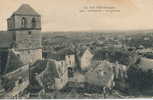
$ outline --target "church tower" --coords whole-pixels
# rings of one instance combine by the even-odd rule
[[[22,4],[24,5],[20,5],[22,6],[18,8],[20,9],[17,9],[7,21],[8,21],[8,31],[14,31],[21,30],[19,31],[24,30],[41,30],[41,18],[40,14],[39,14],[31,7],[27,4]]]
[[[13,38],[12,48],[16,50],[14,51],[20,52],[19,55],[20,59],[26,64],[30,62],[30,63],[33,62],[33,64],[36,60],[41,59],[42,59],[42,54],[41,37],[41,18],[40,14],[39,14],[31,7],[27,4],[23,4],[13,13],[11,17],[7,19],[8,29],[12,34]]]

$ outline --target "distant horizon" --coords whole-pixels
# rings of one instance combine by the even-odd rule
[[[128,32],[141,31],[152,31],[153,33],[153,28],[151,29],[137,29],[125,30],[127,29],[121,30],[65,30],[61,31],[63,30],[57,31],[59,30],[55,31],[57,30],[53,31],[44,31],[44,30],[40,32],[46,33],[51,32],[126,32],[130,31]],[[4,32],[9,30],[0,30],[0,32]]]
[[[127,29],[121,30],[67,30],[61,31],[63,30],[59,31],[41,31],[44,32],[110,32],[114,31],[115,32],[121,32],[134,31],[153,31],[153,27],[152,29],[137,29],[125,30]]]

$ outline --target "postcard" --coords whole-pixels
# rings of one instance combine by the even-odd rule
[[[142,98],[149,99],[153,97],[153,20],[153,0],[1,0],[0,7],[0,99],[138,99]]]

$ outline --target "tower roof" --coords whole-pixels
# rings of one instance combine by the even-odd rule
[[[39,16],[41,15],[37,13],[31,6],[27,4],[24,4],[20,6],[13,14],[27,15],[34,15]]]

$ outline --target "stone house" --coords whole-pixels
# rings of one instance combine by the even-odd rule
[[[126,78],[127,76],[127,72],[126,74],[127,70],[128,67],[125,65],[120,64],[116,61],[115,63],[111,63],[113,64],[111,65],[114,71],[113,71],[115,75],[116,78],[120,78],[118,77],[122,78]],[[96,52],[95,53],[95,54],[92,60],[92,66],[96,66],[97,65],[102,64],[106,61],[109,61],[104,57],[107,56],[104,52],[98,52],[100,51]]]
[[[105,87],[110,88],[114,87],[114,80],[115,74],[113,72],[112,63],[111,63],[107,61],[102,61],[104,62],[93,67],[86,73],[85,74],[85,79],[88,84],[101,87]]]
[[[106,60],[100,60],[102,61],[98,61],[96,64],[92,65],[91,69],[85,74],[85,79],[86,77],[87,83],[89,83],[91,85],[101,86],[102,87],[106,87],[112,89],[110,88],[117,87],[119,89],[127,88],[128,86],[127,82],[126,84],[127,74],[127,66],[116,63],[112,63]]]
[[[76,61],[74,52],[68,49],[66,49],[59,52],[55,53],[49,53],[47,59],[51,59],[56,61],[57,65],[63,67],[67,68],[68,72],[69,72],[69,76],[74,76],[70,74],[73,74],[76,64]]]
[[[91,65],[92,59],[94,55],[93,51],[89,48],[86,49],[85,47],[85,49],[81,49],[79,50],[77,55],[79,66],[79,68],[83,71],[87,70],[90,66]]]
[[[101,65],[101,66],[110,67],[111,72],[112,70],[113,76],[113,80],[115,84],[116,87],[119,88],[126,88],[127,86],[126,82],[127,76],[127,74],[128,66],[117,63],[119,62],[113,63],[115,62],[110,62],[108,58],[107,60],[107,55],[108,57],[107,53],[99,51],[95,51],[95,53],[92,59],[91,70],[98,67],[95,67]],[[107,69],[106,71],[108,71]]]

